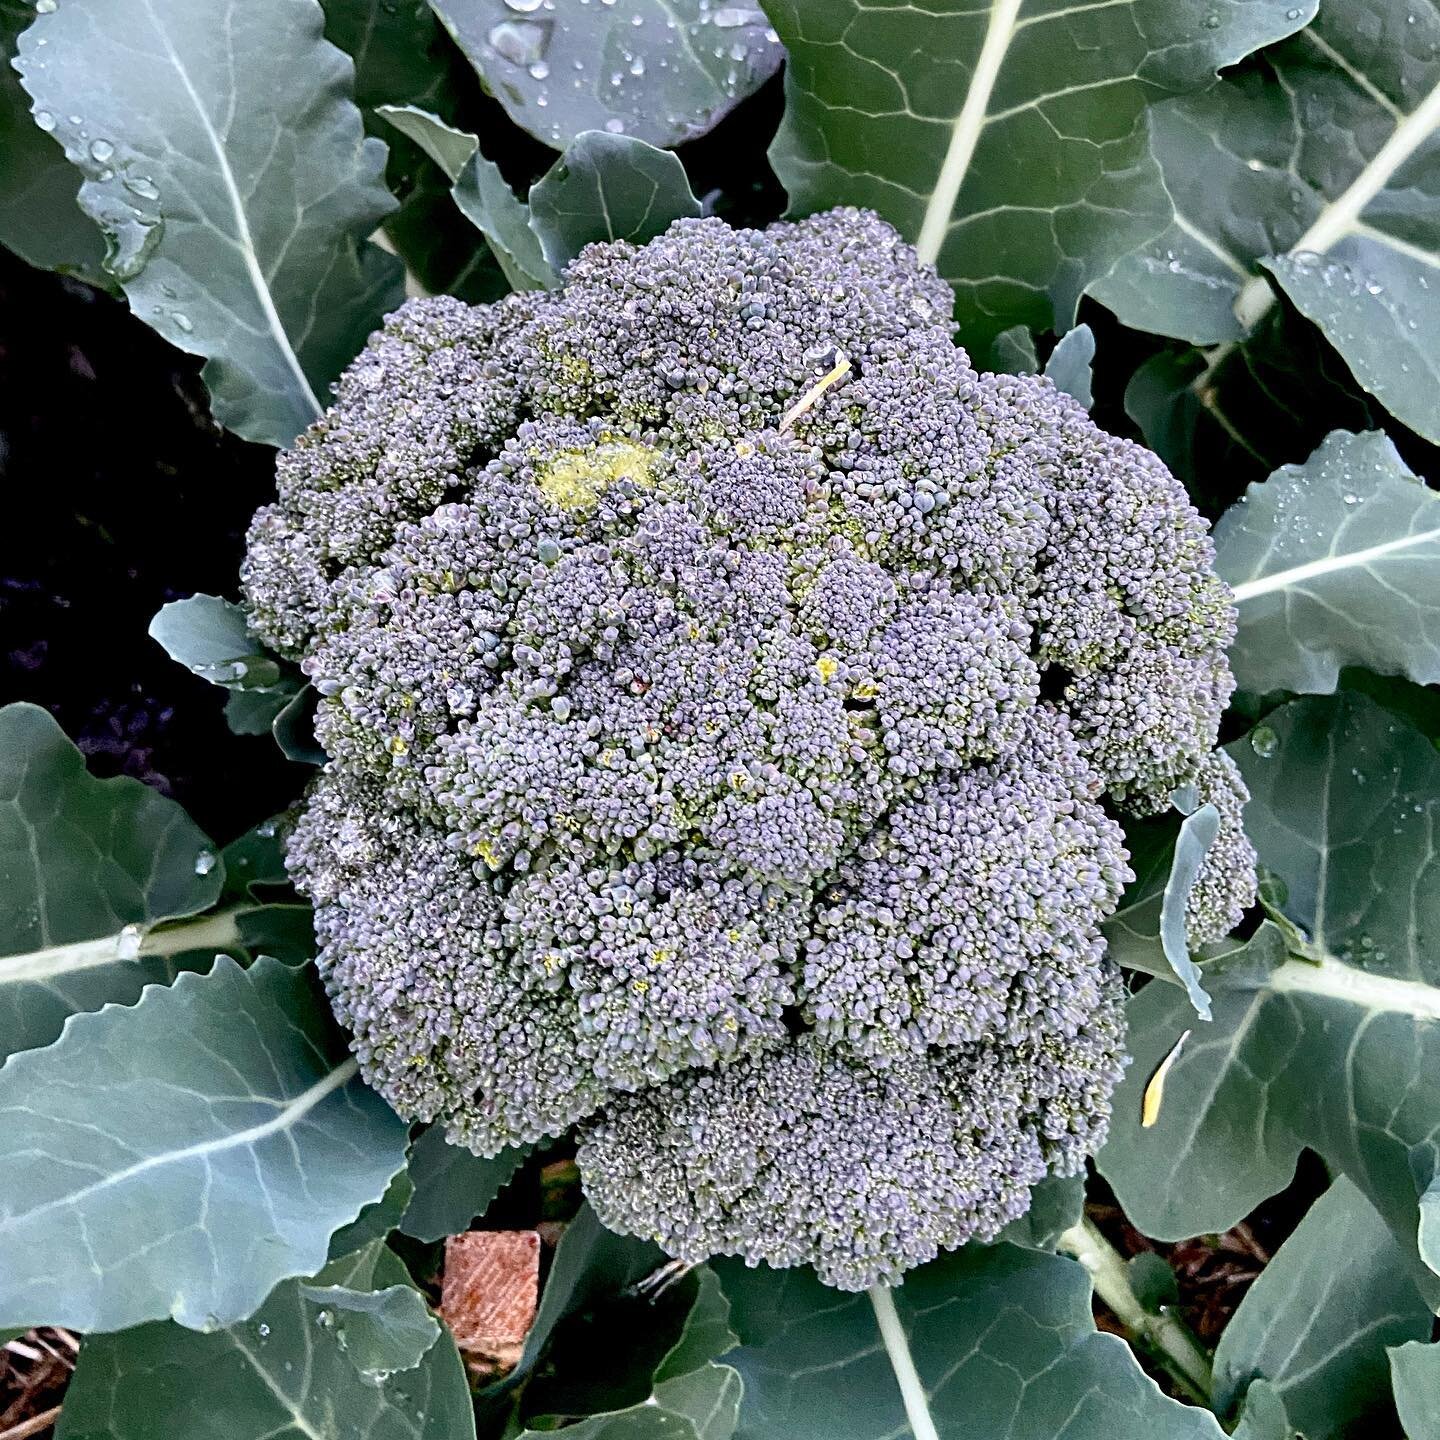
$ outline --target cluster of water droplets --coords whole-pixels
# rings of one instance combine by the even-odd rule
[[[714,0],[680,0],[662,5],[656,0],[494,0],[478,49],[472,37],[469,49],[502,102],[522,124],[526,107],[553,112],[533,127],[553,141],[584,128],[603,128],[612,133],[639,133],[657,143],[672,143],[705,129],[710,121],[754,89],[777,68],[783,53],[776,33],[757,4],[716,4]],[[563,118],[573,109],[579,120]]]

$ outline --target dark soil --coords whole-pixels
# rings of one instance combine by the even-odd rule
[[[24,699],[47,707],[86,755],[94,774],[129,774],[176,798],[221,843],[289,804],[304,779],[303,769],[284,760],[267,737],[234,737],[223,719],[223,693],[173,663],[146,633],[150,619],[164,602],[200,591],[233,596],[245,525],[272,490],[273,452],[224,433],[211,421],[197,361],[172,349],[130,315],[125,304],[82,284],[34,270],[0,249],[0,491],[6,499],[0,530],[0,704]]]

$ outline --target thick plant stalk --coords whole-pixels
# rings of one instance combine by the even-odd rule
[[[1185,1325],[1175,1315],[1149,1312],[1141,1303],[1130,1284],[1124,1259],[1087,1217],[1061,1235],[1056,1248],[1077,1260],[1090,1274],[1096,1292],[1135,1339],[1145,1343],[1188,1396],[1202,1405],[1210,1405],[1213,1380],[1210,1363]]]

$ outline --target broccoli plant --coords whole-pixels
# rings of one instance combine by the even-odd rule
[[[475,308],[447,299],[407,302],[340,380],[332,409],[278,461],[279,501],[256,514],[241,577],[254,633],[301,668],[320,696],[314,734],[328,757],[287,845],[291,874],[316,906],[319,969],[367,1077],[405,1118],[442,1122],[450,1139],[485,1156],[577,1125],[586,1192],[604,1223],[694,1263],[720,1252],[780,1266],[811,1263],[826,1283],[859,1290],[1020,1217],[1039,1179],[1076,1174],[1101,1142],[1123,1060],[1123,989],[1100,932],[1131,877],[1117,812],[1155,814],[1186,784],[1223,798],[1221,833],[1194,887],[1193,942],[1222,939],[1254,899],[1254,860],[1239,824],[1244,782],[1213,743],[1233,683],[1224,656],[1235,619],[1203,521],[1153,454],[1099,431],[1079,404],[1045,378],[978,375],[953,339],[948,290],[892,228],[870,213],[843,209],[757,231],[684,218],[642,248],[622,240],[586,248],[558,287]]]
[[[231,597],[170,592],[150,637],[224,696],[235,745],[280,745],[292,804],[219,845],[155,787],[98,775],[39,705],[0,708],[0,1336],[20,1360],[79,1349],[68,1390],[35,1415],[0,1389],[0,1436],[116,1437],[708,1440],[1213,1440],[1433,1433],[1439,1407],[1440,927],[1434,823],[1440,804],[1440,461],[1432,281],[1440,244],[1426,181],[1440,127],[1440,10],[1264,0],[873,7],[856,0],[430,0],[0,0],[0,242],[195,359],[187,399],[250,443],[272,477],[243,538],[198,534]]]

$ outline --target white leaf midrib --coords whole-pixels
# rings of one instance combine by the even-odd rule
[[[42,982],[72,973],[126,960],[123,950],[124,930],[96,938],[48,946],[29,952],[0,956],[0,986],[29,982]],[[144,935],[133,958],[162,958],[213,946],[217,950],[226,950],[241,940],[238,919],[241,912],[239,907],[202,916]]]
[[[271,1135],[287,1130],[330,1094],[346,1085],[358,1072],[358,1061],[352,1056],[288,1101],[270,1119],[250,1127],[187,1146],[150,1155],[76,1190],[69,1191],[28,1210],[19,1210],[0,1218],[0,1235],[55,1209],[71,1208],[97,1194],[134,1179],[152,1170],[206,1157],[212,1154],[239,1148],[248,1148]]]
[[[1417,150],[1440,126],[1440,81],[1437,82],[1417,107],[1396,124],[1390,135],[1345,189],[1325,205],[1299,239],[1285,252],[1288,256],[1327,253],[1337,242],[1356,231],[1366,208]],[[1245,284],[1235,302],[1234,312],[1247,332],[1274,306],[1275,294],[1264,276],[1254,276]]]
[[[962,107],[954,123],[949,143],[923,216],[915,245],[920,261],[935,265],[943,245],[959,194],[986,121],[989,103],[1011,42],[1017,30],[1023,0],[992,0],[986,30]]]
[[[1426,531],[1416,532],[1355,551],[1337,553],[1282,570],[1232,587],[1232,601],[1239,606],[1267,594],[1296,587],[1325,576],[1350,569],[1367,568],[1375,561],[1440,539],[1440,526]]]
[[[908,1338],[897,1312],[891,1287],[881,1282],[869,1287],[868,1294],[885,1349],[900,1392],[907,1420],[914,1440],[939,1440],[939,1432],[930,1410],[928,1396],[913,1359]]]
[[[1267,988],[1277,994],[1298,994],[1339,1000],[1374,1013],[1396,1013],[1427,1021],[1440,1021],[1440,988],[1422,981],[1409,980],[1377,974],[1347,964],[1326,953],[1314,960],[1291,958],[1281,963],[1266,979]]]
[[[169,60],[192,105],[214,154],[218,171],[231,209],[236,228],[235,242],[265,320],[283,360],[296,382],[300,396],[314,418],[319,418],[323,409],[305,374],[276,307],[269,283],[260,264],[243,199],[221,137],[216,130],[181,58],[149,0],[141,0]]]

